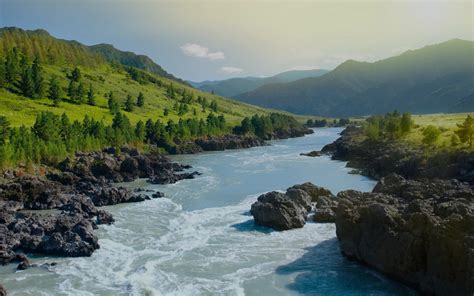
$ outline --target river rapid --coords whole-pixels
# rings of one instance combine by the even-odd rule
[[[317,224],[309,221],[304,228],[281,232],[272,231],[266,228],[255,226],[249,211],[251,205],[261,193],[273,190],[284,190],[290,186],[308,181],[336,192],[347,189],[371,191],[376,182],[363,176],[350,174],[345,162],[333,161],[327,156],[313,158],[298,155],[302,152],[318,150],[338,137],[340,128],[315,129],[315,133],[301,138],[273,141],[271,146],[172,157],[176,161],[191,165],[203,174],[195,179],[182,181],[169,185],[152,185],[140,180],[122,185],[162,191],[167,197],[138,203],[105,207],[115,216],[116,224],[101,227],[97,232],[101,248],[88,258],[69,258],[33,257],[33,263],[58,262],[56,266],[46,268],[40,267],[14,272],[15,265],[0,267],[0,283],[4,284],[11,295],[306,295],[417,295],[412,290],[341,256],[336,236],[334,224]]]

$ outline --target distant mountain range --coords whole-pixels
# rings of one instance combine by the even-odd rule
[[[327,116],[354,116],[385,113],[396,109],[402,112],[407,111],[415,113],[458,112],[474,111],[474,41],[454,39],[443,43],[428,46],[415,50],[410,50],[400,55],[372,63],[349,60],[340,65],[332,71],[319,77],[307,78],[290,82],[267,84],[242,94],[233,97],[239,100],[259,106],[284,110],[299,114]]]
[[[322,69],[313,69],[311,70],[296,70],[283,72],[270,77],[249,77],[233,78],[224,80],[196,82],[188,81],[189,84],[198,89],[209,92],[213,92],[219,95],[229,97],[234,97],[239,95],[256,89],[262,86],[274,83],[283,83],[290,82],[305,78],[320,76],[330,71]]]

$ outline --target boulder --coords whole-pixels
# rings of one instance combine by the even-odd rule
[[[270,227],[276,230],[287,230],[295,228],[300,228],[305,225],[308,213],[311,208],[311,197],[304,191],[299,189],[291,188],[285,193],[282,193],[273,191],[259,196],[257,200],[251,207],[251,213],[253,216],[256,224],[264,226]]]
[[[336,227],[342,253],[350,258],[361,262],[418,289],[427,295],[474,295],[474,189],[467,184],[454,180],[409,180],[397,175],[390,175],[379,182],[372,192],[366,193],[350,190],[338,193],[339,203],[336,213]]]

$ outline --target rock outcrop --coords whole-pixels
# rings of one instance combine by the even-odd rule
[[[257,201],[251,207],[251,214],[253,215],[255,223],[262,226],[270,227],[276,230],[287,230],[295,228],[300,228],[305,225],[308,213],[311,209],[311,198],[304,190],[289,188],[286,193],[276,192],[275,191],[264,194],[258,197]]]
[[[397,175],[390,175],[380,181],[371,193],[366,193],[350,190],[338,193],[339,203],[336,215],[337,236],[340,242],[342,253],[348,257],[366,264],[427,294],[440,295],[474,295],[474,190],[468,184],[453,180],[409,180]]]
[[[155,183],[172,183],[185,178],[194,178],[199,172],[183,172],[191,167],[174,163],[162,155],[156,154],[144,155],[133,149],[122,148],[122,152],[111,150],[99,152],[78,154],[75,158],[70,158],[61,163],[58,169],[53,169],[44,176],[40,176],[7,172],[0,181],[0,264],[19,262],[18,269],[27,269],[30,265],[28,259],[20,252],[27,252],[63,256],[89,256],[99,247],[98,240],[93,231],[99,224],[109,224],[115,222],[111,214],[96,207],[129,202],[138,202],[153,198],[163,197],[162,193],[157,192],[150,195],[144,194],[142,190],[130,190],[126,188],[113,186],[112,182],[130,181],[140,177],[149,178]],[[50,210],[46,212],[39,212],[35,210]]]

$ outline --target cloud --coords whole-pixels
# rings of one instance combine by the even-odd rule
[[[223,67],[219,70],[222,72],[228,74],[234,74],[243,72],[244,70],[240,68],[234,67]]]
[[[209,51],[209,48],[197,44],[191,43],[186,43],[186,44],[180,47],[181,51],[186,55],[188,56],[202,58],[206,58],[210,60],[216,60],[225,59],[225,57],[224,53],[220,51],[212,52]]]
[[[303,65],[301,66],[295,66],[287,70],[290,70],[288,71],[295,70],[306,70],[321,69],[321,67],[319,66],[313,65],[311,66],[307,65]]]

